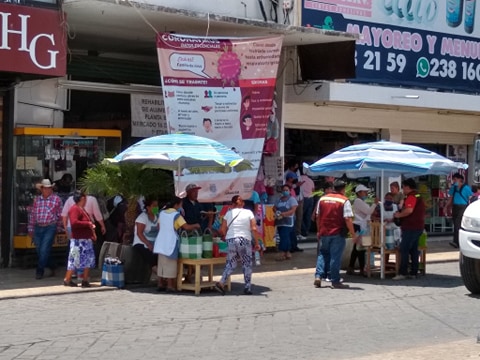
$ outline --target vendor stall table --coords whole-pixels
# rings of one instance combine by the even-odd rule
[[[213,280],[213,266],[218,264],[225,265],[226,259],[225,257],[219,257],[215,258],[189,259],[178,259],[177,284],[177,291],[186,290],[195,290],[195,295],[199,295],[202,288],[212,288],[215,286],[215,282]],[[194,284],[182,282],[183,276],[183,265],[195,266],[195,280]],[[208,281],[203,281],[201,271],[201,266],[208,266]],[[226,289],[231,292],[231,282],[229,277],[226,284]]]

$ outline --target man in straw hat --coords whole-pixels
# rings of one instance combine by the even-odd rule
[[[55,270],[55,263],[51,255],[51,250],[57,229],[62,227],[62,219],[61,215],[62,209],[62,202],[59,196],[53,193],[53,185],[49,179],[44,179],[36,186],[42,193],[35,198],[29,215],[28,232],[35,245],[38,257],[38,262],[36,270],[36,279],[42,279],[44,275],[44,271],[45,267],[50,267],[53,277]]]

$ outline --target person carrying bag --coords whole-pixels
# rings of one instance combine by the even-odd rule
[[[237,266],[239,259],[242,263],[245,284],[243,293],[246,295],[252,295],[251,287],[252,265],[253,260],[252,253],[252,240],[255,244],[255,250],[261,250],[258,241],[260,237],[257,230],[256,220],[252,211],[244,208],[244,200],[237,195],[232,198],[232,207],[224,216],[220,232],[225,235],[226,241],[228,245],[228,250],[225,268],[223,272],[221,280],[215,284],[215,289],[223,295],[225,294],[224,285],[234,270]]]
[[[153,252],[158,255],[157,273],[158,277],[158,291],[176,292],[175,281],[177,275],[177,261],[181,244],[178,230],[190,231],[200,229],[200,224],[187,224],[181,213],[182,199],[175,196],[165,207],[159,214],[159,219],[160,229],[154,244]],[[201,255],[201,235],[200,237],[200,257]],[[196,238],[199,237],[197,233]]]

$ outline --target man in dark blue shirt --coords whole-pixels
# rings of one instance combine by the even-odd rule
[[[198,193],[201,187],[197,185],[192,183],[193,184],[188,184],[185,190],[186,192],[186,196],[183,200],[182,206],[183,210],[183,216],[187,224],[200,224],[202,232],[207,228],[211,228],[213,223],[215,210],[213,204],[207,203],[201,204],[198,200]]]

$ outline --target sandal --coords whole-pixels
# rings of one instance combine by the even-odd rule
[[[282,261],[287,260],[287,257],[285,256],[282,256],[278,257],[274,260],[278,261]]]
[[[78,284],[71,280],[69,281],[64,280],[63,283],[64,286],[71,287],[77,287],[78,285]]]
[[[221,296],[225,295],[225,291],[222,285],[218,282],[216,283],[215,284],[215,290],[216,290],[220,293],[223,295]]]

